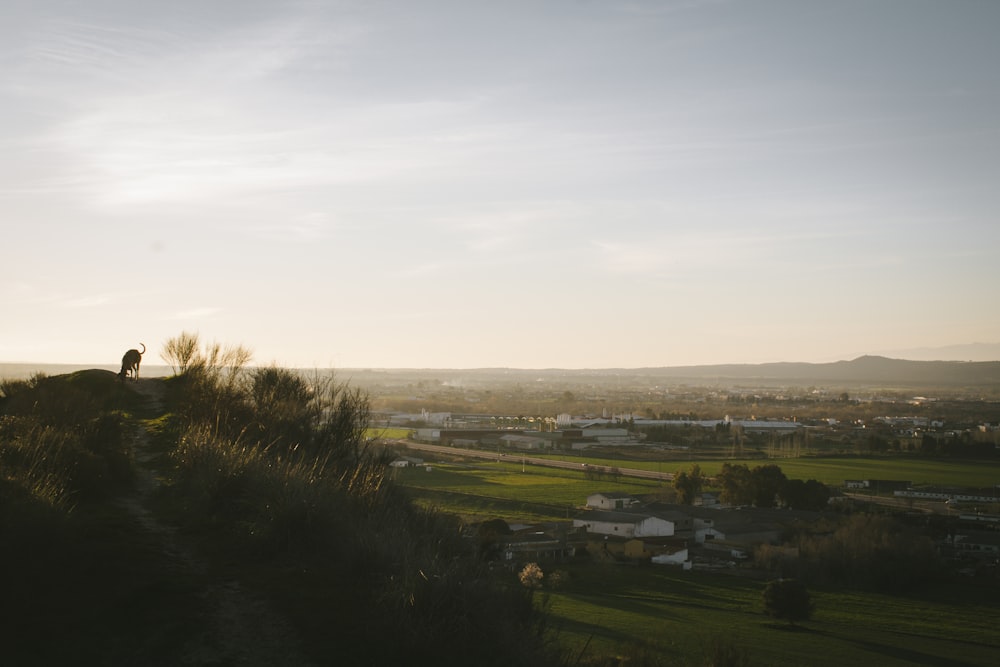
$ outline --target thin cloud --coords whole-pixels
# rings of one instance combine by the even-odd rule
[[[95,294],[76,298],[65,301],[63,305],[68,308],[75,309],[84,309],[108,305],[116,301],[116,298],[111,295],[105,294]]]
[[[311,242],[320,241],[331,237],[337,226],[332,223],[329,214],[314,212],[295,216],[286,222],[253,226],[249,231],[252,235],[272,241],[291,242]]]
[[[163,319],[168,321],[197,320],[208,318],[220,313],[222,309],[218,307],[202,307],[185,311],[181,311],[166,315]]]

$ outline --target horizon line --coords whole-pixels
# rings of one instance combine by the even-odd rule
[[[874,354],[864,354],[853,358],[822,362],[795,361],[743,362],[722,362],[668,365],[561,367],[557,366],[539,367],[515,366],[476,366],[458,367],[436,366],[378,366],[370,365],[348,366],[316,366],[284,365],[275,363],[259,364],[248,364],[247,368],[262,368],[273,366],[298,370],[415,371],[571,371],[579,372],[596,371],[635,371],[665,369],[683,369],[744,366],[799,365],[822,366],[854,362],[865,359],[880,359],[918,363],[998,363],[1000,359],[984,360],[952,359],[911,359]],[[18,361],[0,361],[0,366],[63,366],[100,369],[118,367],[118,363],[101,363]],[[170,364],[150,364],[143,365],[148,368],[173,368]]]

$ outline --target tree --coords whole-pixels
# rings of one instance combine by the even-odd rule
[[[722,487],[721,500],[726,503],[733,505],[748,505],[752,503],[753,499],[751,484],[751,474],[749,468],[745,465],[724,463],[717,479],[718,483]]]
[[[771,617],[782,620],[786,620],[792,625],[801,620],[808,620],[814,608],[806,587],[798,579],[778,579],[768,583],[763,590],[764,613]]]
[[[699,464],[694,464],[691,469],[690,473],[683,471],[678,472],[675,476],[673,481],[673,485],[678,494],[677,498],[679,503],[688,505],[693,504],[695,497],[702,492],[704,479]]]
[[[814,479],[805,481],[798,479],[788,479],[782,486],[779,492],[780,501],[787,507],[798,510],[806,510],[819,511],[827,507],[831,494],[830,489],[824,484]]]
[[[753,503],[756,507],[769,508],[776,506],[776,499],[787,479],[779,466],[772,464],[755,467],[751,472],[750,478]]]
[[[798,542],[803,565],[811,569],[811,577],[830,584],[893,592],[912,590],[914,586],[931,581],[940,572],[941,560],[933,541],[922,531],[885,516],[855,514],[845,519],[832,535],[818,535]]]
[[[480,524],[477,531],[477,540],[479,553],[481,557],[487,560],[499,559],[501,555],[501,538],[513,534],[507,522],[499,518],[489,520],[485,521]]]
[[[273,366],[252,370],[248,388],[249,396],[255,418],[253,424],[247,427],[247,436],[271,446],[281,445],[287,448],[309,444],[308,440],[323,416],[321,407],[315,399],[314,391],[300,375],[287,369]]]
[[[814,479],[810,479],[805,482],[805,504],[804,509],[814,510],[818,511],[827,508],[831,495],[831,491],[825,484]]]

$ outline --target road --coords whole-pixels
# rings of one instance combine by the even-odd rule
[[[451,456],[459,456],[491,460],[505,459],[511,462],[521,461],[524,465],[579,470],[590,470],[601,473],[609,474],[615,471],[622,476],[665,481],[673,480],[673,473],[627,468],[616,466],[604,466],[534,457],[523,454],[498,453],[484,450],[475,450],[413,442],[408,440],[391,440],[387,442],[415,450]]]
[[[844,492],[844,496],[860,501],[878,504],[901,510],[919,511],[930,514],[939,514],[950,515],[954,513],[953,509],[942,501],[932,501],[882,496],[874,496],[869,494]]]

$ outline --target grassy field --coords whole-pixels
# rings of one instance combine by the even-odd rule
[[[366,431],[366,437],[373,438],[396,439],[404,439],[408,437],[412,429],[393,427],[369,427]]]
[[[589,479],[580,471],[527,466],[508,460],[498,463],[484,460],[467,463],[434,463],[428,472],[424,467],[395,470],[397,482],[410,489],[417,502],[473,520],[497,516],[526,521],[565,519],[569,509],[584,504],[587,495],[596,492],[621,491],[643,496],[654,494],[662,487],[659,482],[625,477]],[[1000,481],[1000,465],[993,462],[930,461],[921,459],[881,459],[859,457],[855,458],[828,458],[772,459],[789,478],[817,479],[835,488],[842,488],[844,479],[907,479],[916,484],[924,484],[989,487]],[[592,457],[584,458],[552,457],[583,462],[593,466],[633,467],[656,470],[657,462],[611,460]],[[715,475],[721,468],[721,461],[691,461],[668,468],[659,463],[659,468],[673,471],[690,469],[697,462],[706,474]],[[760,460],[731,461],[752,466],[763,464]]]
[[[683,572],[679,568],[613,566],[584,562],[547,566],[549,572],[562,570],[562,585],[542,591],[561,644],[584,664],[609,655],[668,656],[661,664],[682,665],[699,664],[709,642],[725,637],[749,652],[753,665],[872,665],[885,666],[926,665],[962,667],[999,664],[1000,636],[995,629],[997,587],[964,580],[927,588],[904,597],[840,590],[811,590],[816,609],[813,619],[792,629],[761,614],[762,582],[730,574]],[[429,468],[399,469],[396,480],[407,487],[419,502],[475,520],[495,517],[528,521],[565,519],[571,507],[579,505],[594,491],[625,491],[645,496],[660,488],[657,483],[626,478],[591,480],[578,471],[522,467],[517,463],[483,461],[470,464],[434,464]],[[838,463],[827,474],[849,477],[912,477],[915,482],[922,478],[916,473],[931,471],[924,461],[902,461],[916,466],[887,467],[892,461],[865,459],[802,461],[800,467],[781,465],[790,476],[822,477],[811,464]],[[974,464],[943,464],[932,481],[941,484],[974,470]]]
[[[968,585],[963,589],[936,588],[908,598],[864,593],[812,590],[816,610],[812,619],[792,628],[763,616],[760,601],[763,583],[729,575],[712,575],[665,567],[587,566],[569,566],[566,585],[547,594],[554,625],[561,630],[560,641],[575,653],[601,655],[626,653],[638,645],[657,655],[677,656],[676,665],[702,654],[711,638],[727,637],[749,651],[753,665],[876,665],[883,666],[928,665],[950,666],[995,665],[1000,654],[1000,639],[995,630],[995,604],[992,593]]]
[[[596,491],[620,491],[644,495],[655,493],[660,486],[657,482],[620,477],[617,481],[607,478],[601,481],[588,480],[580,471],[527,466],[522,473],[522,465],[513,463],[482,461],[470,464],[432,464],[429,472],[423,467],[394,470],[396,481],[411,490],[417,502],[471,519],[498,517],[528,521],[565,519],[570,510],[585,503],[587,495]]]
[[[672,472],[690,469],[696,462],[704,473],[711,476],[717,474],[724,463],[744,464],[750,467],[771,463],[778,465],[789,479],[815,479],[833,487],[841,487],[846,479],[879,479],[908,480],[917,486],[922,484],[950,486],[989,487],[1000,483],[1000,461],[962,461],[901,457],[812,457],[763,459],[701,460],[694,458],[689,460],[653,461],[589,456],[583,457],[560,455],[534,455],[563,460],[584,462],[594,465]]]

